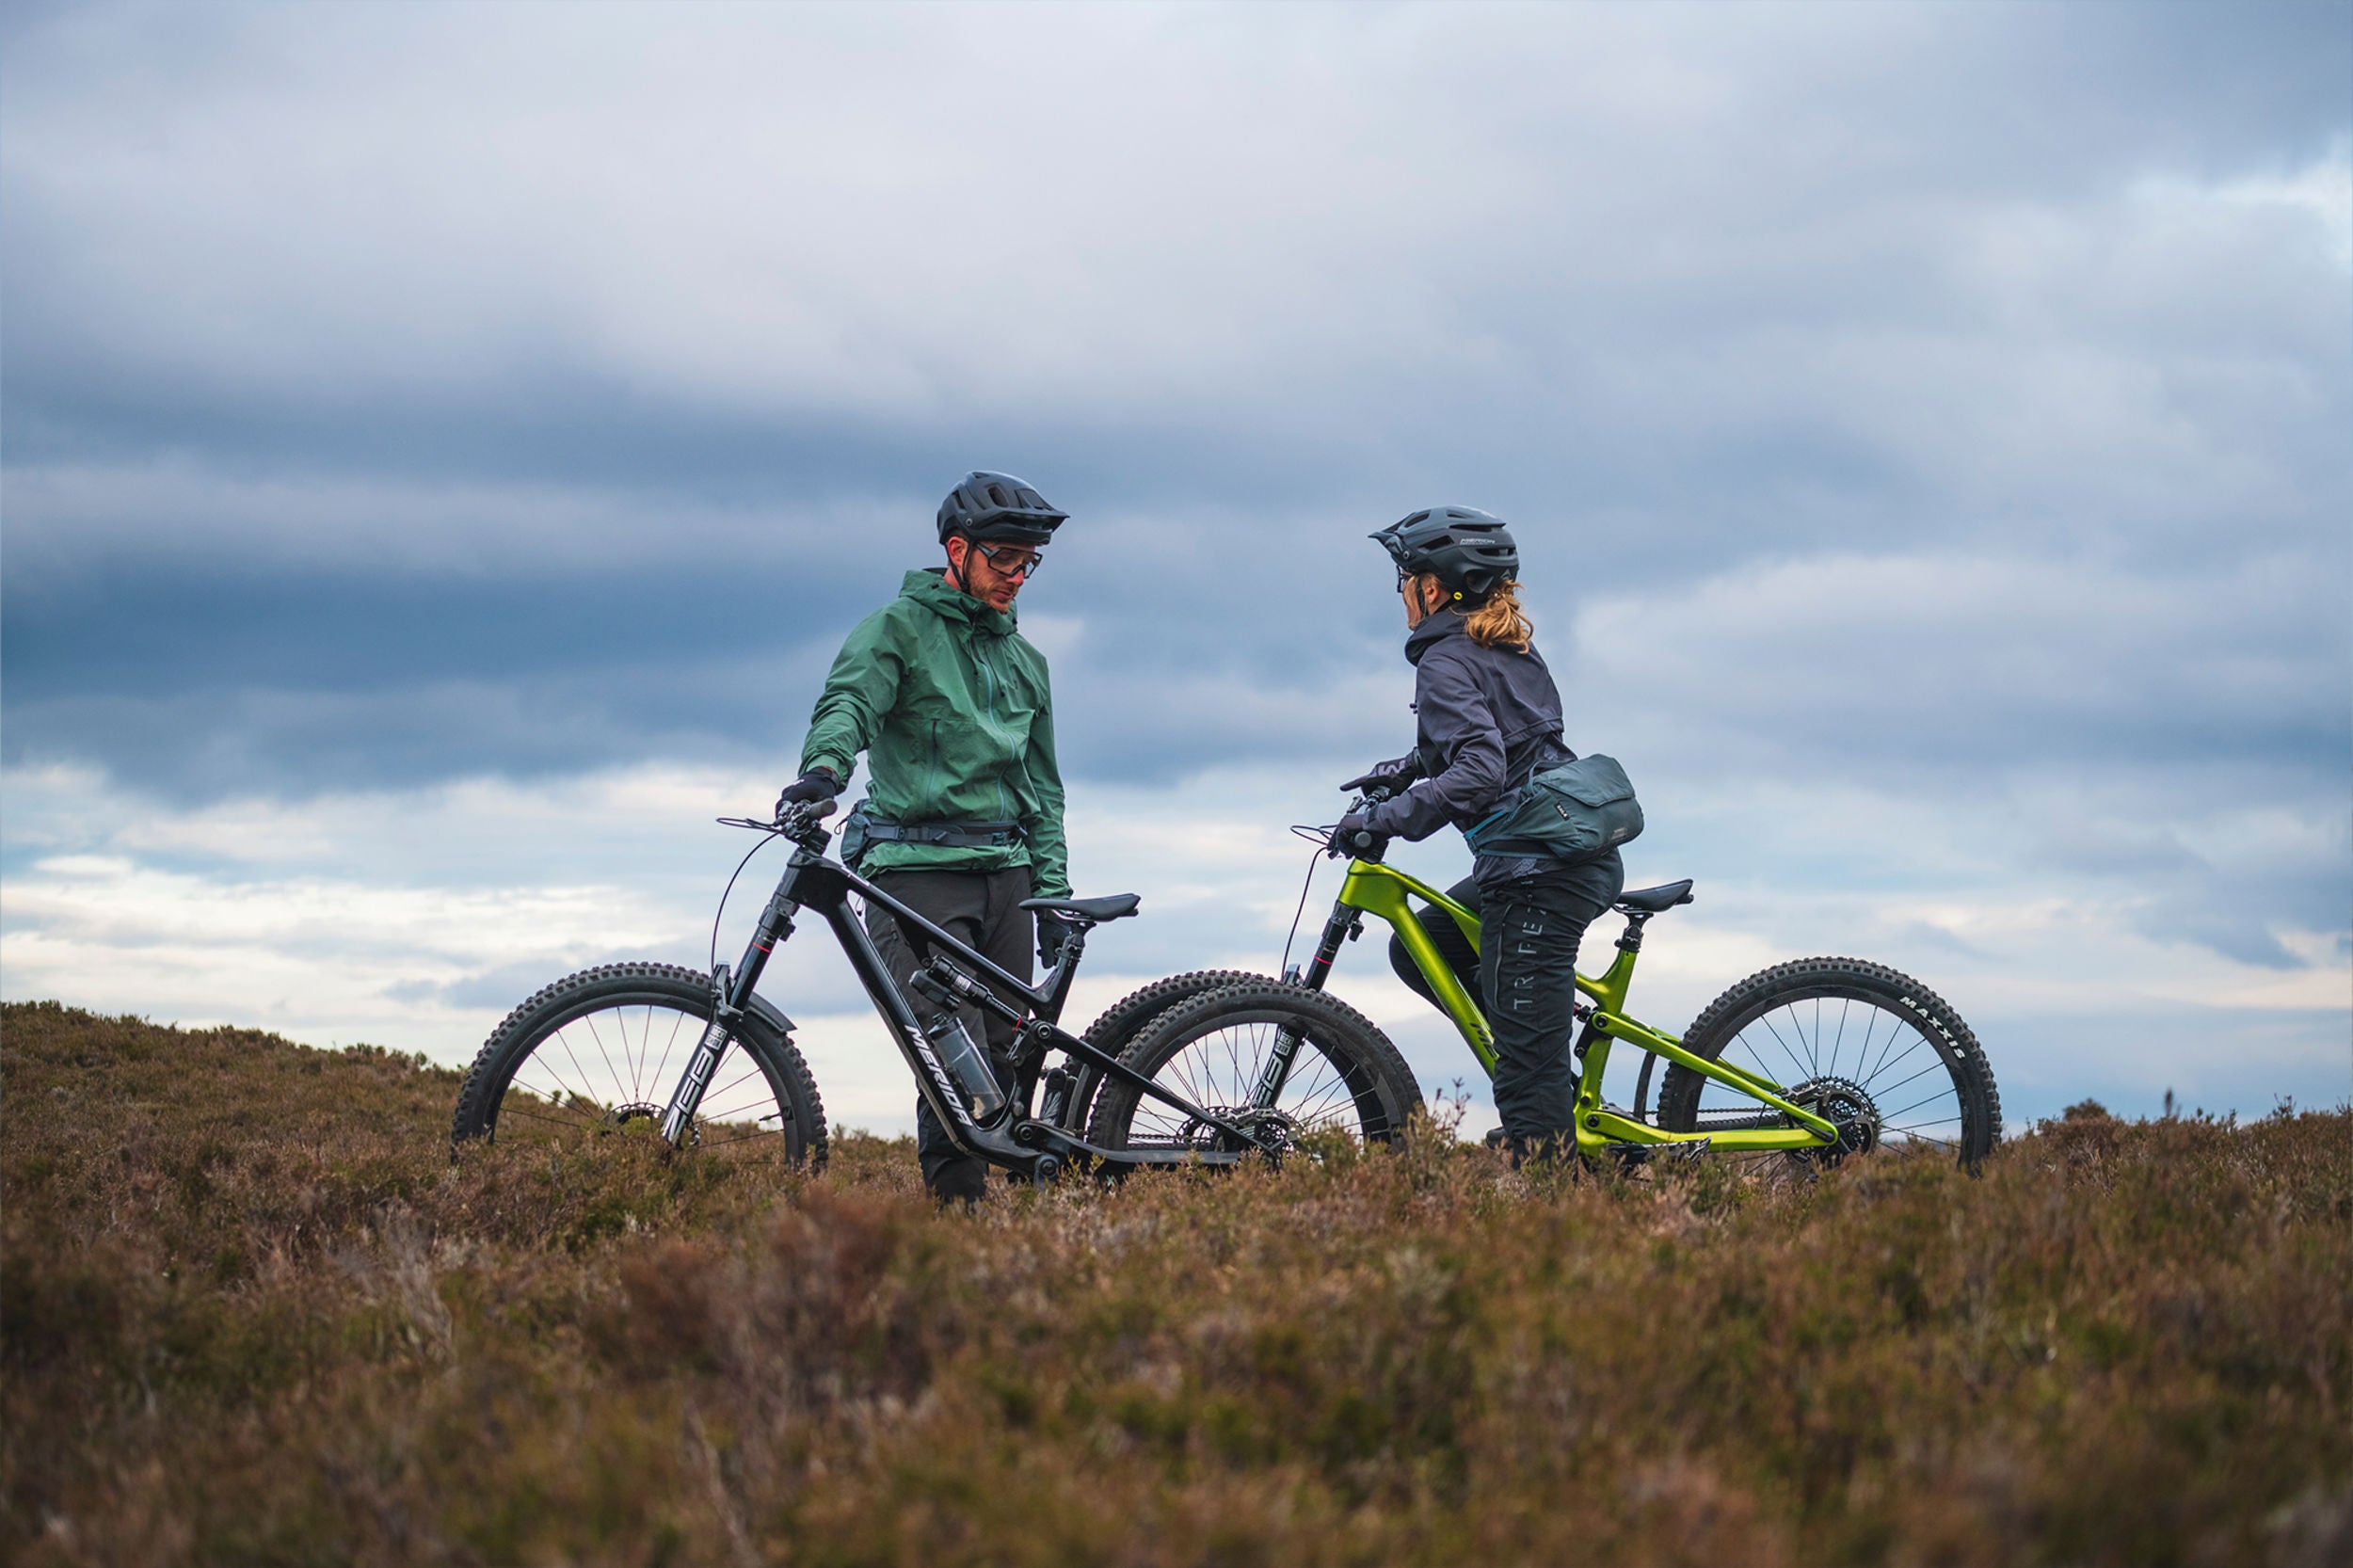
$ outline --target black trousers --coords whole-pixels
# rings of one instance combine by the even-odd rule
[[[1549,869],[1529,877],[1481,886],[1469,877],[1448,889],[1448,896],[1481,918],[1481,936],[1476,952],[1449,916],[1432,907],[1417,912],[1421,923],[1467,990],[1480,998],[1493,1033],[1497,1058],[1492,1089],[1505,1136],[1523,1150],[1573,1134],[1577,1067],[1574,1056],[1575,963],[1583,931],[1623,891],[1623,864],[1614,853],[1602,861]],[[1395,936],[1389,946],[1392,966],[1408,985],[1434,1003],[1436,998]]]
[[[1032,914],[1016,906],[1032,895],[1031,872],[1026,867],[1001,871],[888,870],[871,878],[874,885],[1025,983],[1032,980],[1035,933]],[[926,1188],[937,1198],[976,1201],[985,1194],[987,1162],[958,1150],[927,1102],[919,1096],[917,1110],[917,1148]],[[888,968],[921,1021],[928,1022],[940,1010],[906,986],[919,966],[893,916],[870,904],[866,922]],[[1001,1081],[1009,1084],[1014,1024],[968,1006],[960,1009],[966,1026],[984,1046]]]

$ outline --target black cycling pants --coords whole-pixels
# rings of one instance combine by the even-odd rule
[[[1026,867],[1000,871],[889,870],[870,878],[875,886],[1025,983],[1032,981],[1035,932],[1032,913],[1016,906],[1032,895],[1031,872]],[[927,1102],[919,1096],[917,1107],[917,1149],[926,1187],[936,1198],[976,1201],[985,1194],[987,1162],[958,1150]],[[919,967],[893,917],[870,903],[866,922],[884,962],[920,1021],[929,1021],[939,1010],[906,984]],[[1001,1081],[1009,1083],[1015,1024],[968,1005],[960,1010],[967,1027],[983,1042]]]
[[[1497,1058],[1493,1089],[1504,1133],[1522,1149],[1573,1134],[1577,1068],[1573,1053],[1576,958],[1583,931],[1623,891],[1623,865],[1614,854],[1597,862],[1549,869],[1532,876],[1481,887],[1469,878],[1448,889],[1448,896],[1481,918],[1481,935],[1472,974],[1470,945],[1449,915],[1431,907],[1417,916],[1467,989],[1480,999],[1493,1033]],[[1409,986],[1433,1001],[1434,997],[1396,937],[1391,938],[1391,963]]]

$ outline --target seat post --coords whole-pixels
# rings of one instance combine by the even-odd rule
[[[1075,922],[1066,936],[1053,971],[1048,975],[1044,1005],[1039,1008],[1037,1015],[1046,1023],[1057,1024],[1073,984],[1087,933],[1093,929],[1093,922]]]

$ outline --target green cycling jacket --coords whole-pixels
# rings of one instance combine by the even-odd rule
[[[1000,849],[875,841],[860,860],[866,873],[899,868],[997,870],[1029,866],[1035,896],[1068,897],[1063,791],[1055,752],[1048,667],[1043,654],[1017,632],[1016,618],[946,584],[943,568],[906,572],[900,596],[858,623],[839,652],[815,708],[800,763],[803,772],[824,766],[846,783],[860,750],[869,755],[868,796],[872,812],[898,823],[1014,822],[1023,829],[1024,842]]]

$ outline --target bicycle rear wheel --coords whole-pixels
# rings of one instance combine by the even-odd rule
[[[1990,1152],[2002,1130],[1998,1096],[1982,1048],[1958,1014],[1936,993],[1899,971],[1862,960],[1824,957],[1778,965],[1737,984],[1702,1012],[1682,1043],[1696,1055],[1758,1073],[1784,1086],[1783,1096],[1859,1128],[1856,1146],[1935,1150],[1972,1169]],[[1687,1133],[1790,1125],[1748,1096],[1679,1064],[1669,1068],[1661,1092],[1657,1123],[1668,1130]],[[1762,1156],[1759,1163],[1785,1163],[1787,1156]]]
[[[601,967],[557,981],[515,1009],[485,1043],[460,1091],[453,1126],[453,1141],[548,1142],[591,1147],[616,1136],[659,1139],[663,1112],[713,1013],[709,976],[679,967],[640,963]],[[719,1059],[683,1144],[699,1155],[779,1167],[824,1164],[827,1145],[823,1102],[792,1039],[757,1014],[746,1014]]]
[[[1280,1126],[1287,1143],[1333,1132],[1369,1144],[1395,1144],[1422,1099],[1412,1071],[1376,1025],[1324,993],[1261,978],[1202,994],[1155,1018],[1120,1058],[1124,1065],[1201,1107],[1247,1127]],[[1103,1148],[1216,1148],[1224,1135],[1121,1080],[1107,1079],[1096,1096],[1088,1141]],[[1278,1033],[1289,1026],[1300,1040],[1282,1091],[1272,1108],[1251,1104]]]

